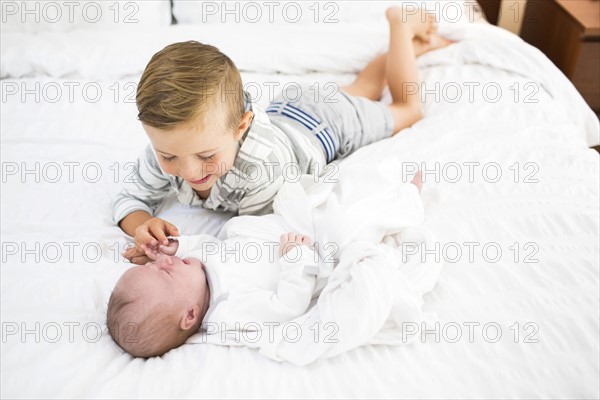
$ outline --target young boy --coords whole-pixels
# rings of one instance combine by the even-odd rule
[[[436,35],[433,17],[417,15],[404,16],[400,7],[388,9],[386,16],[390,27],[390,48],[388,53],[377,58],[362,71],[352,85],[342,88],[331,101],[314,100],[309,95],[292,104],[276,100],[264,111],[250,101],[243,91],[240,75],[232,61],[214,47],[194,42],[175,43],[154,55],[145,70],[139,84],[136,98],[140,119],[151,142],[138,162],[136,183],[127,183],[114,202],[113,219],[124,232],[134,237],[135,245],[123,255],[133,262],[142,263],[148,262],[141,245],[168,244],[167,235],[178,236],[177,227],[152,215],[171,188],[175,191],[180,202],[187,205],[257,215],[271,213],[273,199],[283,183],[285,165],[296,164],[302,173],[310,173],[337,158],[346,156],[359,147],[390,136],[413,124],[421,118],[416,55],[450,44]],[[378,101],[386,84],[390,89],[393,101],[388,107]],[[410,95],[405,92],[407,82],[413,90]]]

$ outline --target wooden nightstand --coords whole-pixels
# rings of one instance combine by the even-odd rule
[[[573,83],[594,111],[600,115],[600,0],[528,0],[522,25],[521,36],[526,41],[542,50]]]

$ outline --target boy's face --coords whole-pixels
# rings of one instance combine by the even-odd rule
[[[127,292],[132,298],[141,299],[138,303],[140,308],[135,309],[139,314],[149,313],[157,304],[164,303],[184,313],[194,306],[198,307],[199,315],[202,319],[209,305],[209,289],[203,265],[198,259],[182,259],[178,257],[162,255],[159,259],[141,266],[132,267],[125,272],[116,284],[115,290],[122,290]]]
[[[163,130],[143,124],[143,126],[152,143],[159,163],[164,172],[185,179],[197,192],[208,192],[218,178],[227,173],[232,167],[239,149],[239,142],[252,120],[252,113],[248,112],[244,114],[237,131],[233,132],[227,128],[227,121],[226,104],[218,103],[213,106],[202,120],[195,120],[169,130]]]

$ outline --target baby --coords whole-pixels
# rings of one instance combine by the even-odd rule
[[[280,214],[261,216],[242,216],[233,218],[221,230],[226,239],[221,241],[209,235],[181,236],[170,239],[168,245],[143,246],[146,255],[152,260],[144,265],[133,267],[126,271],[116,284],[108,304],[107,323],[111,335],[117,344],[131,355],[138,357],[159,356],[181,345],[200,328],[200,324],[211,324],[212,331],[239,331],[245,327],[290,321],[306,312],[313,296],[320,288],[320,260],[310,237],[292,232],[280,236],[279,243],[273,241],[275,232],[284,232],[292,227]],[[367,225],[355,227],[359,232],[357,237],[379,242],[386,231],[420,219],[422,208],[419,197],[422,186],[422,172],[418,171],[409,185],[399,184],[396,191],[371,191],[365,196],[387,200],[379,210],[387,221],[383,224],[369,217]],[[342,203],[326,207],[323,223],[329,233],[337,231],[331,224],[345,215],[335,207],[344,205],[344,210],[353,209],[357,196],[346,188],[347,200],[335,195]],[[372,185],[377,186],[383,178],[374,175]]]
[[[146,253],[153,261],[141,266],[133,267],[126,271],[116,284],[108,304],[107,323],[111,335],[117,344],[128,353],[136,357],[148,357],[159,356],[181,345],[200,328],[201,323],[211,322],[223,330],[238,330],[248,323],[259,324],[266,322],[286,322],[306,312],[312,296],[316,280],[316,265],[315,254],[310,247],[313,241],[306,236],[291,232],[280,237],[278,254],[274,254],[277,243],[241,237],[219,241],[209,235],[183,236],[170,240],[170,244],[153,247],[145,247]]]

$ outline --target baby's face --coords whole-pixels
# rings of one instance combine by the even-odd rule
[[[182,259],[178,257],[162,255],[158,260],[139,266],[133,267],[126,271],[118,281],[115,289],[123,290],[133,297],[139,299],[140,308],[135,311],[141,313],[150,312],[158,303],[165,303],[177,309],[184,310],[195,305],[200,306],[200,316],[204,316],[209,304],[209,290],[203,264],[198,259]]]

